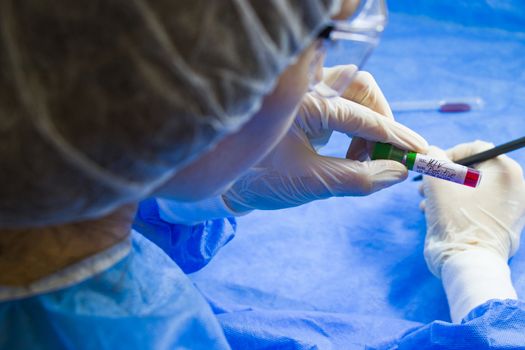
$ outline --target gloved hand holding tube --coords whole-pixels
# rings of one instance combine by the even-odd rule
[[[404,148],[413,149],[425,154],[428,145],[420,135],[393,120],[388,105],[377,85],[368,73],[358,73],[354,80],[343,96],[328,99],[320,97],[314,93],[307,94],[303,100],[292,126],[284,138],[265,159],[251,169],[233,184],[223,196],[225,202],[235,212],[241,213],[254,209],[277,209],[296,206],[315,200],[328,198],[334,196],[360,196],[369,194],[404,180],[407,176],[407,169],[400,163],[389,160],[362,160],[367,148],[367,141],[360,141],[349,146],[348,159],[320,156],[315,149],[322,146],[327,142],[334,131],[345,133],[352,137],[372,141],[388,142]],[[338,75],[343,67],[338,67],[333,73]],[[370,107],[360,104],[361,100],[370,103]],[[352,95],[357,102],[344,98]],[[374,110],[379,110],[388,115],[382,115]]]

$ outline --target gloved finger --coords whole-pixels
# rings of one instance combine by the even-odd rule
[[[372,75],[370,73],[363,71],[356,72],[357,68],[355,65],[344,65],[324,69],[324,80],[327,85],[339,87],[342,82],[352,79],[351,83],[342,94],[342,97],[353,101],[365,106],[386,117],[393,119],[393,115],[390,107],[387,101]],[[354,137],[351,142],[350,147],[347,153],[347,159],[352,159],[362,161],[368,159],[369,152],[366,149],[371,147],[371,143],[360,138]]]
[[[351,80],[350,84],[342,91],[341,97],[355,102],[365,106],[386,117],[393,119],[393,114],[389,105],[385,97],[374,78],[369,72],[363,71],[357,71],[356,65],[342,65],[323,69],[323,81],[329,86],[334,88],[339,88],[342,82]]]
[[[389,105],[381,90],[377,84],[373,76],[369,73],[365,71],[359,71],[354,78],[351,84],[342,96],[367,107],[380,114],[390,119],[394,119],[393,114]],[[364,141],[360,138],[353,138],[348,153],[353,157],[359,155],[359,158],[354,158],[363,161],[367,159],[373,144],[373,143]],[[365,146],[369,150],[365,154]]]
[[[346,158],[348,159],[360,161],[365,161],[369,159],[370,149],[369,142],[362,138],[354,137],[351,142],[346,154]]]
[[[424,188],[423,184],[420,184],[418,187],[418,192],[423,198],[425,195]]]
[[[427,153],[428,144],[424,138],[407,127],[368,108],[357,103],[341,98],[324,99],[324,109],[318,111],[325,114],[327,119],[328,127],[333,130],[349,134],[349,135],[363,138],[369,141],[379,141],[393,144],[401,148],[415,151],[421,153]]]
[[[353,137],[348,149],[347,154],[349,155],[348,159],[355,159],[360,161],[364,161],[368,159],[370,154],[373,149],[374,142],[370,142],[365,139],[357,137]]]
[[[495,147],[493,143],[477,140],[473,142],[460,144],[448,150],[447,153],[451,158],[453,160],[458,160],[484,151]],[[509,174],[515,174],[517,178],[522,178],[523,173],[520,165],[516,161],[505,155],[501,155],[495,158],[490,159],[479,164],[473,164],[477,168],[489,169],[492,165],[501,171],[505,171]]]
[[[328,86],[341,95],[343,95],[348,88],[352,81],[355,77],[358,71],[357,65],[341,65],[328,68],[323,68],[323,77],[322,81]]]
[[[350,85],[341,96],[365,106],[382,115],[388,118],[394,119],[391,109],[385,97],[374,78],[369,72],[363,71],[357,72]],[[347,153],[347,158],[363,161],[367,159],[373,144],[365,141],[363,139],[354,137],[351,142],[350,147]]]
[[[323,182],[333,196],[362,196],[370,194],[405,180],[408,176],[408,172],[405,166],[398,162],[387,160],[380,160],[361,162],[345,159],[319,156],[315,165],[319,179]]]
[[[391,119],[394,119],[392,111],[385,97],[374,78],[369,72],[363,71],[357,72],[350,85],[342,95],[342,97],[350,100],[365,106],[382,115]]]
[[[472,142],[459,144],[451,148],[446,151],[448,158],[454,161],[476,154],[492,148],[494,147],[494,144],[479,140]]]
[[[427,155],[434,158],[439,159],[450,159],[447,154],[444,150],[436,146],[433,145],[428,147],[428,151]]]
[[[372,141],[368,141],[365,139],[357,137],[353,137],[351,142],[347,151],[347,159],[353,159],[357,160],[362,161],[370,160],[370,155],[372,154],[375,144],[376,143]]]

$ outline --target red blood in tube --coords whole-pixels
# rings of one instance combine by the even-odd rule
[[[470,111],[471,109],[470,105],[467,103],[444,103],[444,104],[440,106],[439,111],[444,113],[465,112]]]
[[[476,170],[472,169],[468,169],[467,172],[466,177],[465,175],[464,185],[472,187],[477,187],[478,184],[480,179],[481,173]]]

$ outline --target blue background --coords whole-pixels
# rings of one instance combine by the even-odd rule
[[[411,327],[437,320],[449,320],[447,303],[440,281],[428,272],[423,256],[425,229],[424,214],[417,208],[421,199],[417,191],[418,183],[406,182],[364,198],[337,198],[311,203],[298,208],[269,212],[257,211],[239,219],[237,236],[202,270],[190,276],[211,303],[227,332],[229,322],[239,322],[243,313],[248,312],[259,318],[258,330],[286,334],[286,327],[279,322],[300,312],[302,319],[318,320],[328,314],[341,321],[340,333],[347,334],[346,344],[374,344],[388,338],[397,336]],[[432,144],[445,148],[464,142],[480,139],[499,144],[525,135],[525,1],[389,1],[390,20],[381,42],[364,68],[372,72],[389,101],[427,100],[479,96],[486,102],[483,110],[452,114],[426,111],[395,114],[397,120],[420,133]],[[525,296],[525,249],[521,248],[511,261],[512,277],[519,295]],[[344,156],[348,143],[346,135],[336,135],[324,150],[324,154]],[[525,150],[514,151],[510,156],[525,167]],[[340,61],[344,56],[330,58]]]

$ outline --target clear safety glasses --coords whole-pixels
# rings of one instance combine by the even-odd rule
[[[354,69],[350,69],[344,74],[340,74],[335,80],[328,83],[315,81],[311,89],[321,96],[329,98],[339,96],[343,93],[350,84],[356,73],[364,64],[379,41],[381,33],[383,32],[387,22],[387,8],[384,0],[362,0],[360,5],[355,15],[344,21],[336,20],[319,35],[323,40],[322,48],[319,49],[319,60],[322,61],[325,55],[329,61],[328,66],[343,65],[352,65]],[[313,74],[319,76],[317,71]]]

